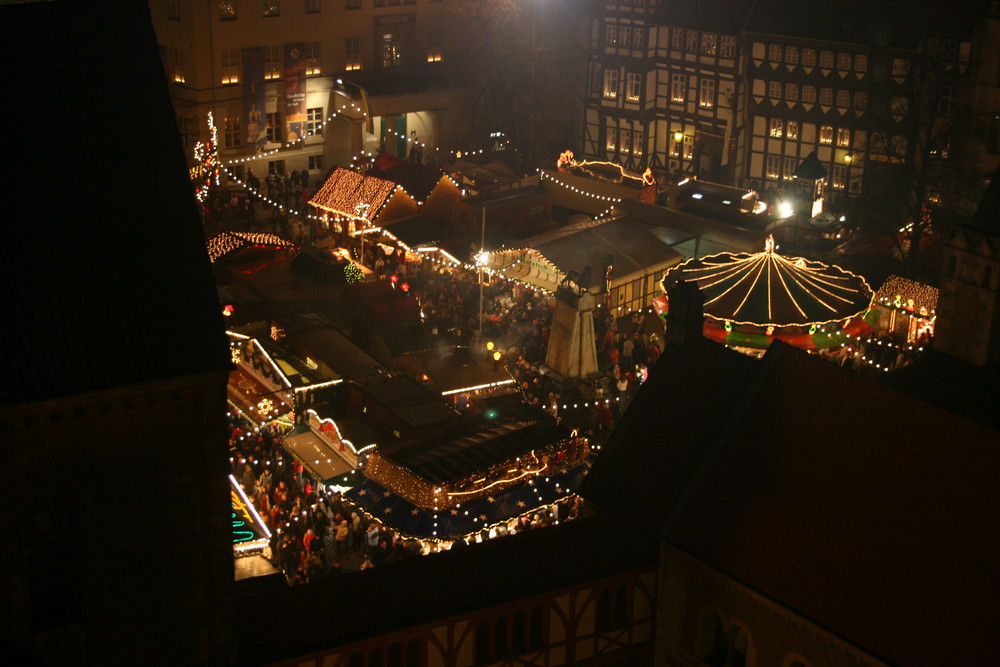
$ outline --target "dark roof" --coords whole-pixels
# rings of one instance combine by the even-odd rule
[[[375,161],[373,166],[368,175],[389,180],[401,186],[415,199],[421,202],[425,201],[444,175],[441,169],[386,154],[381,154]]]
[[[813,181],[827,178],[827,171],[817,158],[816,151],[812,151],[795,170],[794,175],[797,178],[808,179]]]
[[[651,226],[630,216],[626,216],[605,222],[588,221],[580,224],[572,224],[523,241],[523,246],[532,248],[550,261],[562,271],[581,271],[588,265],[600,271],[602,255],[611,255],[614,263],[614,275],[619,278],[637,273],[668,262],[679,263],[683,258],[679,253],[655,235]]]
[[[668,345],[605,444],[580,488],[581,495],[608,510],[644,510],[656,526],[662,522],[706,453],[708,444],[716,437],[723,424],[716,416],[731,413],[740,398],[738,388],[745,386],[755,371],[757,364],[753,359],[704,338],[698,338],[687,346]]]
[[[379,403],[394,416],[413,427],[421,427],[445,423],[457,419],[458,413],[446,403],[440,396],[413,379],[397,373],[371,375],[354,379],[352,383],[357,389]]]
[[[6,154],[17,157],[17,177],[8,180],[4,202],[5,227],[0,279],[4,292],[4,326],[0,328],[0,404],[20,403],[226,369],[229,364],[220,307],[155,36],[146,3],[99,2],[5,3],[0,10],[6,37],[0,46],[5,66],[1,79],[5,90],[25,93],[31,102],[0,105],[4,126],[17,129],[5,139]],[[143,122],[122,127],[108,126],[108,110],[114,109]],[[136,153],[136,132],[142,134],[142,168],[129,167],[129,157]],[[59,72],[58,81],[41,82],[41,72]],[[53,156],[68,157],[54,168]]]
[[[1000,167],[991,178],[990,184],[978,206],[968,226],[983,234],[994,237],[1000,237]]]
[[[517,600],[548,599],[552,593],[585,582],[626,572],[655,567],[657,559],[655,532],[639,522],[635,515],[625,513],[577,520],[434,555],[386,565],[314,584],[289,588],[281,581],[257,581],[249,579],[236,582],[233,603],[237,641],[236,663],[244,665],[265,664],[347,644]],[[261,609],[267,609],[267,632],[260,632]],[[332,600],[348,602],[331,604]]]
[[[547,415],[539,415],[538,421],[510,421],[459,437],[431,442],[423,442],[385,455],[392,461],[412,471],[433,484],[437,484],[462,480],[477,472],[485,471],[498,464],[547,446],[569,437],[569,431]]]
[[[663,0],[650,20],[651,23],[673,27],[735,35],[739,32],[753,4],[753,0],[701,0],[695,3],[683,0]]]
[[[991,660],[993,631],[998,622],[996,563],[1000,548],[996,526],[1000,518],[1000,496],[994,483],[1000,471],[1000,435],[776,340],[760,362],[738,358],[698,340],[691,347],[669,347],[619,423],[581,488],[581,494],[605,508],[636,511],[642,508],[654,522],[665,516],[664,536],[674,546],[890,664],[983,664]]]
[[[995,482],[1000,474],[1000,435],[776,341],[769,349],[726,427],[666,529],[667,541],[891,664],[981,664],[989,662],[998,618],[996,560],[1000,553],[1000,499]]]
[[[432,219],[424,215],[417,215],[388,222],[384,229],[411,248],[434,245],[452,234],[446,225],[440,221]]]

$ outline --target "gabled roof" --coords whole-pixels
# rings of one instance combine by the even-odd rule
[[[360,218],[370,221],[374,218],[382,207],[391,197],[397,186],[393,181],[363,174],[348,169],[337,167],[310,200],[310,204],[325,211],[345,216]]]
[[[444,175],[440,169],[383,153],[375,161],[372,169],[367,172],[367,176],[380,178],[391,181],[399,185],[416,200],[421,202],[425,201]]]
[[[824,166],[821,164],[816,155],[816,151],[812,151],[802,162],[796,169],[794,173],[795,177],[814,181],[827,178],[828,173]]]

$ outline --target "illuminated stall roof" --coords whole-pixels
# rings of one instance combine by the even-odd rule
[[[315,194],[309,203],[316,208],[339,215],[364,219],[370,222],[390,198],[398,186],[391,181],[363,174],[344,168],[336,168],[331,175]]]
[[[270,233],[225,231],[208,238],[207,247],[210,260],[213,264],[223,258],[248,248],[283,249],[289,249],[299,247],[295,243]]]
[[[800,258],[785,258],[775,253],[773,240],[768,239],[764,251],[756,254],[738,253],[722,253],[698,259],[692,259],[669,270],[664,276],[662,284],[667,289],[682,280],[696,283],[705,296],[705,314],[716,319],[764,327],[809,325],[842,320],[862,314],[869,308],[873,297],[872,289],[862,277],[834,266]]]

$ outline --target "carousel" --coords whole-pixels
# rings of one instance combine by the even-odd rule
[[[878,314],[871,307],[874,292],[864,278],[835,266],[795,257],[783,257],[777,253],[773,238],[767,237],[763,251],[758,253],[723,253],[689,260],[665,272],[661,284],[664,294],[653,301],[660,316],[665,317],[669,304],[666,294],[679,281],[695,282],[704,295],[705,337],[750,354],[761,354],[776,337],[803,350],[824,349],[842,345],[853,337],[869,333]]]

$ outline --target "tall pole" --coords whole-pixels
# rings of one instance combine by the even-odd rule
[[[479,339],[482,340],[483,322],[483,303],[484,297],[483,274],[483,265],[485,261],[484,257],[486,214],[486,202],[484,201],[482,205],[481,226],[481,237],[480,250],[477,256],[477,260],[479,283]]]

